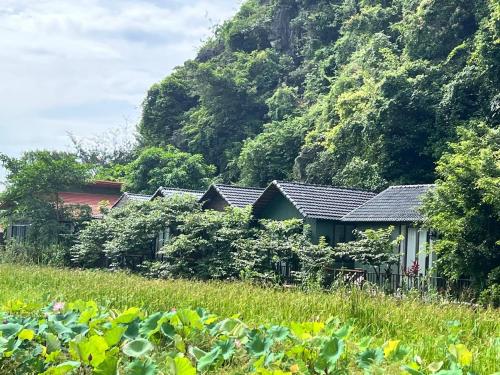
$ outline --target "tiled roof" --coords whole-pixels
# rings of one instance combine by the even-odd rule
[[[94,193],[76,192],[59,192],[59,197],[63,202],[64,205],[81,205],[85,205],[90,207],[92,211],[92,216],[97,218],[102,217],[100,210],[101,202],[105,201],[109,202],[108,207],[110,207],[116,203],[120,196],[119,195]]]
[[[203,191],[185,189],[175,188],[165,187],[161,187],[157,189],[157,191],[151,196],[151,200],[159,196],[164,197],[170,197],[176,194],[188,194],[193,195],[196,199],[200,199],[204,193]]]
[[[204,201],[209,199],[210,195],[216,193],[220,195],[230,206],[238,207],[242,208],[253,204],[257,199],[264,191],[264,188],[246,187],[231,185],[218,184],[214,184],[210,186],[210,187],[200,199],[200,201]]]
[[[150,200],[151,196],[151,195],[142,194],[138,194],[125,192],[124,195],[126,195],[130,200],[139,201],[146,201]]]
[[[118,200],[113,204],[112,208],[123,206],[126,202],[131,201],[148,201],[151,199],[151,195],[139,194],[124,192]]]
[[[266,205],[276,191],[280,191],[297,209],[304,217],[331,220],[337,220],[375,196],[376,194],[369,191],[322,185],[316,185],[294,182],[273,181],[271,184],[254,204],[254,213],[256,213]]]
[[[422,197],[433,185],[401,185],[399,186],[392,186],[382,192],[361,206],[344,216],[341,220],[351,222],[415,222],[421,220],[422,216],[418,211]]]

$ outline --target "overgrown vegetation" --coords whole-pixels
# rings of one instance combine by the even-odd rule
[[[249,208],[244,209],[228,207],[225,211],[202,210],[200,204],[190,195],[176,195],[168,199],[159,199],[149,202],[131,203],[122,208],[112,210],[106,217],[99,221],[90,222],[77,236],[76,244],[71,248],[72,265],[88,267],[135,268],[150,276],[167,278],[218,279],[222,280],[249,279],[275,283],[282,281],[282,276],[277,268],[278,263],[282,262],[299,267],[300,254],[316,251],[316,245],[312,244],[309,232],[301,220],[271,221],[264,220],[259,223],[254,223]],[[167,230],[171,238],[164,238],[162,243],[155,242],[159,232]],[[307,277],[312,280],[317,276],[312,274]],[[328,246],[322,251],[332,251]]]
[[[471,129],[461,128],[459,142],[451,144],[451,151],[444,154],[437,166],[438,180],[437,185],[428,198],[425,207],[428,226],[436,230],[440,237],[435,246],[440,266],[444,274],[452,278],[468,275],[483,289],[486,285],[497,288],[500,280],[500,128],[491,129],[483,123],[478,123]]]
[[[151,87],[143,104],[143,114],[138,130],[141,147],[174,145],[183,151],[202,154],[207,162],[215,164],[223,180],[263,186],[275,178],[294,178],[310,182],[376,188],[395,183],[428,183],[434,180],[434,164],[447,149],[447,142],[458,140],[457,128],[475,119],[484,121],[491,129],[499,125],[499,65],[500,7],[497,0],[466,1],[462,0],[359,0],[269,1],[247,0],[237,14],[218,28],[213,36],[201,46],[196,59],[188,61],[163,80]]]
[[[28,240],[39,245],[39,247],[50,245],[56,242],[66,242],[67,236],[73,234],[73,229],[91,218],[91,212],[89,206],[71,206],[63,205],[58,193],[84,184],[90,177],[90,170],[88,165],[80,163],[74,154],[62,152],[38,151],[29,151],[18,159],[9,157],[0,153],[0,161],[8,171],[8,182],[6,190],[0,194],[0,221],[4,226],[10,221],[25,223],[29,223]]]
[[[450,328],[448,351],[442,361],[427,363],[399,340],[389,340],[380,347],[373,344],[374,338],[366,336],[359,341],[353,339],[353,323],[342,324],[339,319],[331,318],[324,322],[319,321],[257,327],[253,329],[236,317],[222,318],[201,309],[174,309],[168,312],[157,312],[147,315],[135,306],[122,312],[100,308],[94,301],[78,301],[72,303],[56,302],[39,311],[29,312],[29,306],[19,301],[8,302],[0,315],[4,323],[0,324],[0,369],[21,373],[36,371],[45,375],[92,371],[104,375],[112,375],[123,372],[130,374],[151,374],[164,373],[190,375],[197,373],[237,372],[254,373],[322,374],[341,371],[396,371],[399,367],[409,372],[422,374],[431,373],[446,374],[452,371],[460,375],[473,366],[473,354],[460,340],[460,322],[456,321]],[[347,347],[357,348],[348,351]]]
[[[101,342],[99,338],[90,339],[94,334],[108,340],[114,335],[117,341],[104,350],[105,358],[121,356],[120,366],[126,366],[137,359],[129,354],[127,342],[134,340],[115,326],[126,326],[134,321],[124,322],[117,320],[123,311],[134,306],[142,306],[141,311],[134,309],[128,310],[128,317],[140,317],[137,321],[140,336],[148,340],[155,348],[147,353],[162,370],[168,354],[183,351],[193,366],[202,366],[190,353],[189,346],[195,346],[206,352],[214,351],[212,365],[213,373],[239,373],[253,369],[250,364],[257,366],[279,366],[285,371],[291,372],[290,366],[296,363],[303,373],[308,364],[316,363],[322,355],[319,350],[328,336],[328,340],[342,340],[345,345],[335,365],[353,371],[363,372],[359,367],[364,357],[373,371],[378,366],[387,373],[400,372],[401,365],[409,365],[416,370],[427,373],[443,359],[442,369],[450,368],[458,359],[452,345],[465,345],[454,348],[467,353],[468,361],[459,363],[461,367],[475,373],[493,373],[496,369],[499,321],[497,311],[478,309],[436,301],[426,303],[410,297],[401,300],[357,289],[341,290],[330,293],[304,292],[258,287],[245,283],[146,280],[139,277],[115,272],[67,270],[9,265],[0,265],[0,301],[8,315],[3,314],[2,321],[9,318],[9,323],[21,324],[23,329],[34,331],[32,341],[22,333],[17,355],[0,362],[4,366],[38,356],[40,362],[47,359],[34,349],[40,345],[46,346],[45,334],[51,333],[58,338],[50,341],[61,345],[61,354],[52,354],[53,366],[67,359],[76,360],[89,367],[98,362],[88,363],[89,357],[72,358],[67,350],[69,341],[73,341],[72,352],[77,356],[82,353],[76,348],[91,348],[90,342]],[[188,310],[201,305],[218,316],[212,323],[226,322],[240,319],[248,325],[249,331],[242,328],[241,337],[234,337],[230,334],[212,335],[204,329],[219,330],[204,320],[209,315],[197,310],[204,326],[194,334],[191,319],[198,321],[197,315]],[[237,348],[230,360],[222,361],[216,348],[218,341],[240,339],[241,348]],[[46,315],[26,314],[54,301],[67,303],[63,305],[51,303]],[[106,305],[106,309],[96,309],[94,304],[68,303],[79,299],[90,300]],[[311,357],[303,358],[302,351],[290,350],[295,346],[311,349]],[[380,355],[379,349],[388,352],[399,349],[401,356]],[[274,361],[258,362],[262,355],[268,356],[275,352]],[[42,333],[38,327],[44,320],[60,323],[50,323]],[[178,333],[182,338],[171,341],[165,333]],[[163,318],[162,322],[175,326],[173,332],[157,323]],[[284,334],[282,345],[277,345],[276,336],[279,331]],[[262,347],[263,353],[253,356],[252,351]],[[14,344],[19,338],[20,330],[15,330]],[[85,310],[84,314],[70,311],[74,308]],[[56,347],[48,347],[48,352],[57,351]],[[274,325],[285,327],[280,329],[270,329]],[[117,335],[104,334],[111,330]],[[263,345],[257,345],[257,336]],[[327,321],[330,316],[339,318]],[[360,354],[370,348],[370,353]],[[51,365],[50,359],[43,365]],[[283,349],[284,357],[278,355]],[[422,360],[415,359],[417,353]]]

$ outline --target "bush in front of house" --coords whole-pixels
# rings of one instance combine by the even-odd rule
[[[309,231],[304,226],[302,220],[297,219],[282,221],[265,220],[253,224],[250,209],[228,208],[223,212],[211,211],[191,212],[183,216],[184,222],[177,228],[178,233],[162,250],[163,258],[161,276],[166,277],[180,277],[202,279],[233,279],[240,278],[271,282],[283,281],[287,271],[298,268],[298,251],[314,247],[310,240]],[[280,270],[279,266],[284,266],[285,270]]]
[[[171,278],[212,279],[224,280],[241,278],[269,282],[279,282],[299,271],[301,259],[299,255],[314,252],[317,245],[312,245],[309,228],[299,219],[280,221],[265,220],[254,223],[249,207],[245,209],[229,207],[224,211],[202,210],[199,204],[191,196],[175,196],[167,199],[159,199],[149,202],[133,202],[122,208],[113,210],[102,220],[90,222],[78,235],[76,243],[71,249],[71,258],[74,265],[87,268],[105,267],[116,268],[134,268],[149,277]],[[168,227],[172,236],[156,255],[154,249],[157,233]]]
[[[247,241],[256,235],[255,230],[251,224],[251,217],[249,209],[228,208],[223,212],[209,210],[185,213],[182,217],[182,223],[178,226],[176,235],[166,244],[161,253],[163,257],[162,268],[164,277],[178,277],[202,279],[233,279],[238,277],[239,271],[236,260],[237,254]]]
[[[175,228],[179,222],[179,218],[187,212],[200,211],[201,207],[193,197],[181,195],[166,199],[159,199],[149,202],[131,202],[124,207],[112,210],[103,219],[89,222],[86,227],[79,232],[76,243],[70,250],[73,264],[77,266],[88,268],[109,266],[114,267],[124,266],[127,258],[134,257],[145,258],[151,255],[153,243],[158,232],[168,226]]]

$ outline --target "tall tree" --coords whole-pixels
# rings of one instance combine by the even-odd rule
[[[165,149],[157,147],[148,148],[143,150],[138,157],[138,158],[126,166],[126,177],[125,189],[133,192],[151,194],[160,186],[193,189],[204,189],[209,185],[215,172],[215,167],[204,162],[202,155],[196,154],[193,155],[179,150],[171,146]]]
[[[438,264],[446,275],[453,278],[470,277],[483,287],[488,274],[496,268],[496,273],[500,272],[500,128],[491,128],[481,122],[471,122],[469,126],[460,128],[459,132],[460,136],[459,141],[450,145],[450,151],[445,153],[440,160],[437,167],[438,179],[435,188],[425,202],[424,211],[427,217],[427,225],[436,230],[439,237],[434,247],[439,256]]]

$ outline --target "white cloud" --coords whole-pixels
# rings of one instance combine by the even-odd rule
[[[194,55],[202,40],[209,36],[211,27],[234,14],[239,6],[241,0],[128,0],[1,0],[0,6],[0,100],[2,107],[0,114],[0,151],[15,156],[29,149],[63,149],[67,146],[66,130],[81,135],[90,134],[123,124],[126,117],[131,123],[137,121],[140,104],[148,87],[161,79],[175,67]]]

